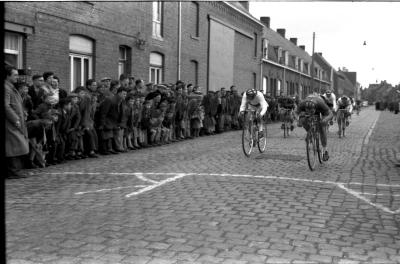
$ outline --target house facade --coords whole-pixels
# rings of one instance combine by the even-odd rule
[[[322,92],[329,88],[339,91],[343,85],[342,77],[347,74],[337,74],[319,52],[311,56],[305,50],[305,46],[297,45],[297,38],[286,39],[285,29],[271,30],[269,17],[254,18],[249,12],[248,1],[234,2],[213,1],[205,2],[169,2],[165,1],[145,2],[102,2],[79,1],[75,2],[5,2],[5,61],[21,69],[27,69],[30,75],[52,70],[60,79],[60,85],[67,90],[71,91],[91,78],[98,80],[105,76],[116,80],[123,74],[154,83],[175,83],[178,79],[202,87],[203,91],[214,90],[235,85],[240,93],[250,88],[256,88],[272,96],[287,95],[304,97],[313,91]],[[353,78],[347,75],[346,80]]]
[[[78,2],[5,2],[5,60],[20,69],[27,69],[31,75],[52,70],[60,79],[61,86],[68,90],[72,90],[90,78],[99,79],[106,76],[115,79],[124,74],[155,83],[174,83],[180,79],[188,83],[201,86],[204,90],[214,90],[235,85],[241,90],[259,86],[261,44],[263,25],[248,13],[248,3],[214,2],[99,2],[82,1]]]

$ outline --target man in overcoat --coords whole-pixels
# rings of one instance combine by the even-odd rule
[[[5,152],[7,160],[7,165],[8,173],[7,178],[15,178],[24,177],[18,172],[22,167],[22,156],[29,154],[29,144],[26,123],[26,117],[24,111],[22,97],[14,86],[16,84],[18,77],[18,72],[16,68],[12,67],[5,67],[6,78],[4,83],[5,97]]]

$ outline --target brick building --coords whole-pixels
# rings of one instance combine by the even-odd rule
[[[5,58],[7,62],[21,68],[27,69],[33,74],[51,70],[60,78],[61,86],[71,90],[79,85],[83,85],[88,78],[99,79],[106,76],[116,79],[123,73],[155,83],[174,83],[179,79],[198,85],[205,89],[215,90],[235,84],[241,90],[259,86],[261,47],[263,24],[248,13],[248,2],[99,2],[81,1],[79,2],[5,2]]]
[[[332,84],[326,68],[320,65],[318,61],[313,59],[305,50],[305,46],[301,45],[297,46],[297,38],[293,38],[287,39],[285,35],[286,30],[281,28],[275,31],[270,28],[271,17],[261,17],[260,19],[264,26],[263,55],[262,84],[262,88],[264,92],[272,96],[287,95],[293,96],[298,95],[302,98],[313,91],[323,91]],[[312,64],[314,65],[314,77],[311,72]]]

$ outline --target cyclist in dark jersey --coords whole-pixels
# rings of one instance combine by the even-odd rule
[[[327,104],[327,99],[322,95],[316,93],[308,95],[305,99],[301,101],[297,109],[297,113],[299,117],[298,124],[299,127],[303,127],[307,132],[309,129],[308,125],[304,123],[305,117],[303,116],[307,113],[312,113],[320,116],[321,120],[319,123],[319,130],[321,137],[322,148],[323,156],[323,160],[327,161],[330,157],[326,148],[327,144],[327,130],[323,128],[325,128],[330,120],[333,118],[333,114],[331,110]]]

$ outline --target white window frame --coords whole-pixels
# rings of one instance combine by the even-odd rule
[[[268,82],[267,77],[263,76],[263,93],[266,94],[267,92],[267,88]]]
[[[285,61],[284,62],[286,66],[289,64],[289,52],[288,51],[284,51],[284,57]]]
[[[163,82],[163,73],[164,61],[164,57],[160,54],[155,52],[151,52],[153,53],[150,53],[150,59],[149,76],[149,81],[155,84],[159,84]],[[152,78],[152,71],[156,72],[155,73],[155,78]]]
[[[163,79],[162,73],[163,69],[162,67],[156,66],[150,66],[149,69],[149,78],[150,82],[154,83],[155,84],[161,84]],[[152,71],[153,71],[155,72],[154,77],[156,78],[152,78]]]
[[[121,74],[126,74],[127,61],[128,57],[127,52],[128,54],[128,49],[124,46],[119,46],[119,50],[123,49],[124,50],[123,54],[124,56],[123,58],[119,57],[118,68],[118,76],[121,76]],[[119,53],[120,55],[120,52]]]
[[[6,31],[4,37],[4,52],[5,54],[9,54],[16,55],[17,57],[17,65],[12,65],[14,66],[18,69],[22,69],[23,67],[23,35],[17,33]],[[17,49],[6,49],[5,46],[7,35],[12,35],[17,36]]]
[[[70,91],[74,90],[77,87],[74,87],[74,83],[75,77],[73,76],[74,72],[74,58],[80,58],[81,60],[81,77],[80,84],[81,86],[85,86],[84,79],[84,59],[88,59],[89,66],[88,73],[88,78],[86,79],[91,79],[92,77],[92,56],[79,54],[69,52],[71,53],[69,54],[70,60],[70,74],[71,72],[70,81]]]
[[[268,59],[268,40],[266,39],[264,39],[263,52],[263,57],[264,59]]]
[[[163,2],[159,1],[154,1],[153,4],[152,24],[152,37],[161,39],[163,38],[162,27],[163,15],[162,11],[163,7]]]
[[[300,71],[303,72],[304,66],[304,62],[301,58],[300,60]]]

